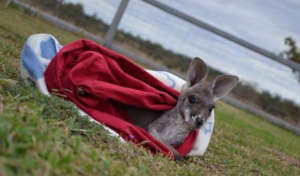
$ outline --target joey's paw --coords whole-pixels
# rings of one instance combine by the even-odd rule
[[[175,162],[179,163],[183,163],[185,161],[184,157],[183,157],[179,155],[174,155],[174,158]]]

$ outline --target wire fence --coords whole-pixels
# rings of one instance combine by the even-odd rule
[[[33,7],[18,0],[9,0],[8,3],[12,2],[17,5],[29,11],[42,17],[48,21],[64,29],[68,30],[72,32],[81,34],[108,47],[109,48],[125,55],[132,59],[149,67],[153,69],[167,71],[175,74],[183,78],[183,75],[160,64],[152,61],[140,55],[126,49],[113,42],[114,37],[117,31],[122,18],[123,17],[129,2],[129,0],[123,0],[121,1],[112,21],[108,31],[105,36],[104,40],[96,35],[93,34],[81,28],[79,28],[65,21],[53,16],[43,12]],[[177,10],[155,0],[141,0],[144,2],[169,14],[177,18],[181,19],[198,27],[206,30],[216,35],[220,36],[237,44],[244,47],[278,62],[296,70],[300,71],[300,64],[298,64],[288,60],[286,60],[266,50],[221,30],[215,27],[205,23],[197,19]],[[276,125],[291,131],[300,136],[300,129],[293,125],[264,112],[236,99],[226,96],[228,97],[223,98],[223,101],[236,107],[247,111],[255,114],[266,119],[267,120]]]

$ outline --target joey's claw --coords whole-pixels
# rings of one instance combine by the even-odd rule
[[[174,158],[175,162],[184,162],[185,161],[184,157],[183,157],[179,155],[174,155]]]
[[[169,147],[173,154],[175,162],[179,163],[177,162],[183,162],[184,161],[184,157],[180,155],[178,151],[171,146],[169,146]]]

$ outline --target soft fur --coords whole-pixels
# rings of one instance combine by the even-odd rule
[[[148,129],[150,134],[165,144],[172,151],[174,156],[176,160],[181,160],[183,159],[173,146],[173,145],[177,146],[180,145],[187,136],[192,130],[197,129],[203,125],[207,120],[215,106],[215,101],[224,96],[235,86],[238,81],[238,77],[230,75],[223,75],[218,77],[210,83],[206,83],[205,80],[207,76],[208,71],[205,63],[199,58],[195,58],[191,63],[188,70],[187,77],[187,87],[184,89],[179,97],[176,107],[168,111],[163,114],[156,120],[149,124]]]

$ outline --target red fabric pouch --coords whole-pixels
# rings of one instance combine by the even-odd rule
[[[126,140],[129,140],[148,149],[153,153],[160,152],[165,155],[173,156],[166,146],[154,138],[145,130],[130,123],[130,119],[127,115],[124,108],[128,105],[138,107],[150,109],[156,111],[165,111],[173,108],[176,104],[179,93],[158,80],[138,65],[133,62],[129,59],[98,44],[89,40],[78,40],[63,47],[50,63],[44,75],[47,87],[50,93],[63,97],[67,100],[71,101],[97,121],[107,126],[115,131]],[[199,131],[193,131],[177,149],[181,155],[187,154],[192,148]]]

